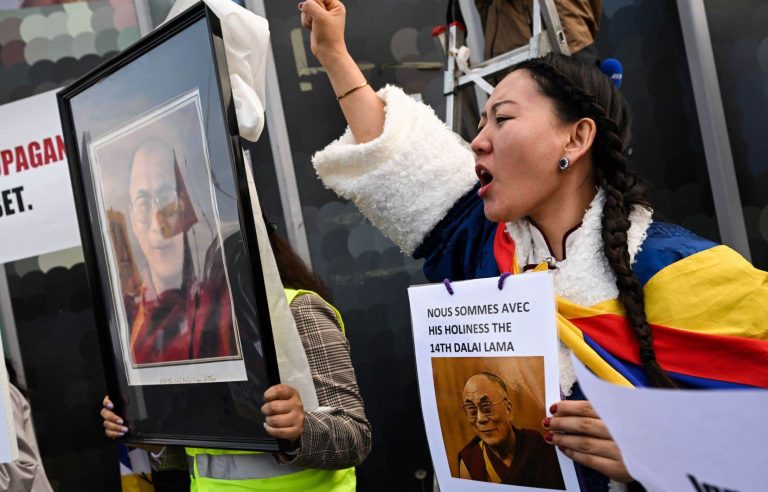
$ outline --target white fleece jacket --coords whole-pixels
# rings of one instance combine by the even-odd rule
[[[385,103],[386,116],[382,135],[369,143],[357,144],[349,128],[341,137],[313,156],[314,167],[324,184],[343,198],[350,199],[370,221],[409,256],[461,196],[471,189],[477,180],[474,170],[474,157],[467,144],[445,126],[431,108],[414,100],[397,87],[387,86],[377,93]],[[571,301],[588,306],[617,297],[615,278],[603,254],[600,223],[605,196],[599,189],[582,220],[582,226],[567,239],[566,261],[559,262],[555,275],[556,293]],[[516,243],[516,260],[522,265],[541,262],[551,254],[542,241],[536,241],[537,230],[525,219],[508,223],[506,228]],[[638,206],[630,216],[632,225],[628,233],[629,251],[633,262],[651,222],[651,211]]]

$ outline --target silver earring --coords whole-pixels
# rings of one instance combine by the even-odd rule
[[[559,159],[558,163],[559,169],[562,172],[568,170],[570,165],[570,161],[567,156],[564,156]]]

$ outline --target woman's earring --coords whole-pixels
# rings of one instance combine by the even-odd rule
[[[567,156],[564,156],[559,159],[558,163],[559,169],[562,172],[568,170],[570,165],[570,161]]]

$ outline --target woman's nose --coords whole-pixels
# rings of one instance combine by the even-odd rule
[[[470,146],[475,155],[481,155],[485,154],[489,152],[491,147],[490,142],[487,137],[483,134],[482,129],[475,138],[471,142]]]

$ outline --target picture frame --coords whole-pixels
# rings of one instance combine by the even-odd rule
[[[276,452],[287,444],[266,434],[262,412],[264,390],[280,382],[265,285],[258,249],[255,220],[248,186],[219,20],[202,1],[59,92],[58,100],[86,266],[109,394],[130,432],[124,438],[129,443],[160,444]]]

